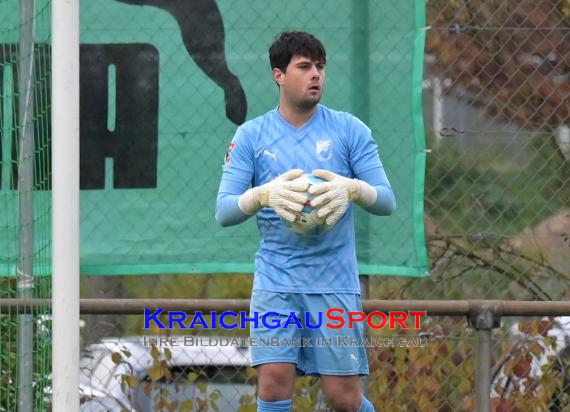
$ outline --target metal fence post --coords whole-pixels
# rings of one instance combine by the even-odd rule
[[[476,356],[477,360],[476,371],[476,412],[490,412],[491,384],[490,379],[491,373],[490,369],[491,353],[492,329],[500,327],[500,316],[492,310],[488,308],[484,308],[473,313],[468,316],[470,326],[477,330],[477,347]]]
[[[35,34],[34,5],[34,0],[21,0],[20,5],[20,16],[21,26],[18,53],[18,115],[20,140],[19,145],[18,168],[18,182],[20,230],[19,239],[19,255],[17,275],[18,298],[32,298],[34,283],[34,201],[33,197],[34,181],[34,103],[34,61],[35,51],[34,38]],[[18,412],[31,412],[33,408],[33,333],[33,315],[28,313],[19,315],[17,352]]]

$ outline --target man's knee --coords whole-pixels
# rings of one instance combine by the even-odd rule
[[[342,412],[356,412],[360,408],[362,397],[358,377],[323,377],[322,381],[322,385],[325,395],[335,411]]]
[[[360,406],[362,397],[360,393],[342,392],[341,393],[329,394],[328,398],[335,412],[357,412]]]
[[[261,399],[269,402],[290,399],[292,398],[294,390],[294,383],[296,375],[296,367],[294,364],[284,363],[274,363],[270,364],[263,364],[258,367],[258,394]]]

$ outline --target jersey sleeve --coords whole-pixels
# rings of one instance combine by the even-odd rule
[[[222,226],[230,226],[238,224],[248,219],[251,216],[242,212],[238,205],[238,198],[251,186],[254,173],[254,161],[253,140],[251,134],[246,132],[244,128],[240,126],[237,130],[226,152],[223,167],[223,171],[216,201],[215,219]]]
[[[393,213],[396,207],[396,201],[395,196],[384,169],[380,156],[377,143],[373,137],[370,129],[361,121],[354,116],[350,116],[348,126],[350,165],[355,178],[365,181],[376,189],[377,193],[377,201],[373,204],[365,209],[371,213],[378,215],[389,215]]]

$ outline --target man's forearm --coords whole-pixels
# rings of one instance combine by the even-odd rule
[[[391,215],[395,211],[396,207],[396,201],[395,196],[391,188],[385,186],[380,185],[376,186],[371,186],[376,192],[376,197],[375,202],[367,206],[363,205],[364,209],[373,214],[378,215]]]
[[[241,195],[219,194],[216,204],[215,218],[218,224],[224,227],[236,225],[243,222],[253,215],[247,214],[242,211],[239,206],[238,201]]]
[[[370,170],[362,174],[358,177],[361,183],[361,194],[360,199],[356,203],[372,214],[379,215],[390,215],[396,210],[396,199],[393,191],[389,183],[382,167],[378,167]]]

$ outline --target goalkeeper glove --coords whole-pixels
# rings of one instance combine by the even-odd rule
[[[367,207],[375,203],[377,196],[377,192],[375,188],[366,182],[356,179],[347,178],[326,170],[319,169],[312,172],[314,176],[321,178],[327,182],[315,185],[309,187],[309,193],[315,197],[311,201],[311,205],[317,209],[317,217],[324,218],[327,225],[332,226],[344,215],[349,202],[354,202],[364,207]]]
[[[272,208],[280,217],[290,222],[294,222],[298,213],[302,211],[305,203],[307,199],[306,192],[309,185],[307,181],[302,180],[292,181],[303,174],[303,169],[293,169],[284,173],[273,180],[263,185],[252,188],[245,192],[238,200],[238,207],[246,214],[253,215],[263,208],[266,207]]]

